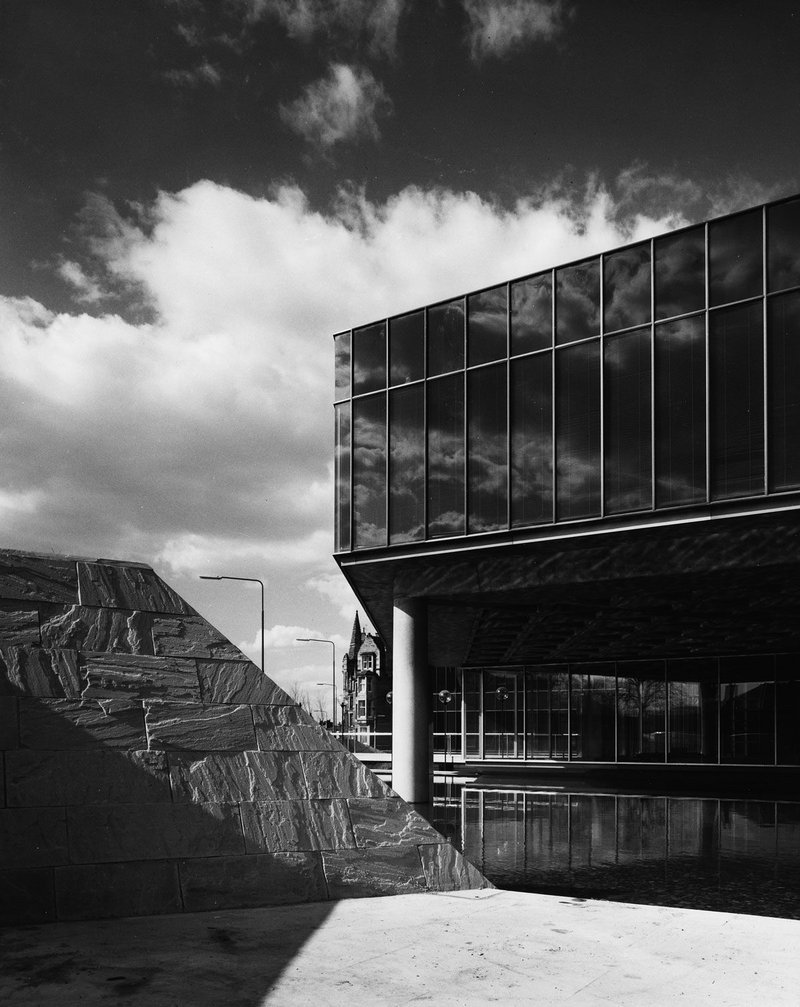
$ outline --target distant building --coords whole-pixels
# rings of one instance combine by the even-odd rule
[[[343,684],[343,713],[342,722],[345,735],[358,743],[382,750],[391,749],[391,720],[390,701],[387,697],[391,689],[391,675],[384,645],[379,635],[362,630],[357,612],[351,634],[350,644],[342,662]]]

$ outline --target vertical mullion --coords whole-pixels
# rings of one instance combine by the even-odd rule
[[[556,326],[557,319],[556,306],[556,271],[554,267],[551,271],[551,341],[549,350],[551,369],[551,470],[552,486],[551,523],[555,524],[557,520],[557,489],[556,422]]]
[[[764,474],[763,491],[765,495],[769,493],[769,453],[768,448],[770,432],[769,427],[768,402],[768,352],[767,329],[768,318],[767,283],[767,216],[766,205],[762,209],[762,337],[763,426],[763,436],[762,447],[764,467]]]
[[[463,309],[463,369],[462,373],[463,393],[462,442],[464,464],[463,505],[464,522],[462,535],[468,535],[470,531],[469,524],[469,513],[468,509],[470,466],[468,436],[469,410],[468,392],[467,327],[467,300],[466,296],[462,299]]]
[[[512,487],[511,464],[511,364],[511,282],[506,284],[506,480],[506,530],[511,529],[511,499]]]
[[[600,325],[599,344],[600,397],[600,518],[605,517],[605,390],[604,386],[605,370],[604,365],[605,345],[604,300],[604,286],[605,254],[601,254],[599,258],[599,298],[600,310],[599,319]]]
[[[705,262],[704,267],[705,295],[705,309],[704,313],[705,321],[705,461],[706,503],[710,503],[711,495],[711,437],[710,424],[711,420],[710,399],[711,376],[710,371],[710,313],[709,296],[710,278],[709,227],[707,222],[704,227]]]
[[[349,376],[350,380],[350,420],[349,471],[348,475],[349,491],[348,523],[349,527],[349,551],[353,552],[355,544],[354,534],[355,528],[354,505],[354,482],[353,484],[355,435],[354,424],[353,384],[354,376],[354,333],[351,328],[350,335]]]
[[[389,404],[389,389],[390,383],[389,360],[389,322],[388,317],[384,322],[385,359],[384,414],[385,459],[384,468],[385,503],[384,511],[385,529],[385,539],[384,546],[389,546],[390,510],[390,485],[389,480],[390,434],[389,419],[390,415]]]
[[[650,242],[650,392],[651,396],[650,409],[651,428],[650,433],[651,459],[651,511],[656,510],[656,401],[655,378],[655,274],[654,267],[655,241],[651,237]]]
[[[429,539],[428,529],[428,511],[429,481],[428,483],[429,469],[428,465],[429,459],[428,444],[429,440],[428,421],[428,412],[427,408],[429,380],[428,375],[428,308],[423,310],[423,446],[423,540]]]

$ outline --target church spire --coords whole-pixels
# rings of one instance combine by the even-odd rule
[[[348,656],[352,661],[355,657],[362,640],[362,632],[358,614],[356,610],[348,652]]]

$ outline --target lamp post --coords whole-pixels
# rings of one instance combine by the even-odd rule
[[[331,640],[320,638],[296,638],[296,642],[317,642],[330,644],[332,648],[332,714],[333,730],[335,734],[336,695],[336,675],[335,652],[335,643]]]
[[[224,575],[200,575],[199,579],[220,581],[221,580],[229,580],[256,583],[260,585],[261,593],[261,667],[262,673],[265,673],[265,661],[264,657],[265,649],[265,616],[264,585],[263,581],[257,578],[244,577]]]

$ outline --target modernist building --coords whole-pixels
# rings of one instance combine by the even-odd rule
[[[385,648],[379,636],[362,629],[359,618],[356,612],[349,647],[342,660],[343,689],[342,722],[345,738],[376,749],[387,751],[391,749],[391,711],[389,695],[391,688],[391,674]]]
[[[800,689],[800,197],[733,214],[336,335],[336,559],[393,654],[394,786],[410,801],[427,797],[429,717],[456,756],[468,761],[627,766],[670,767],[798,766]],[[444,708],[435,697],[445,687],[454,699]]]

